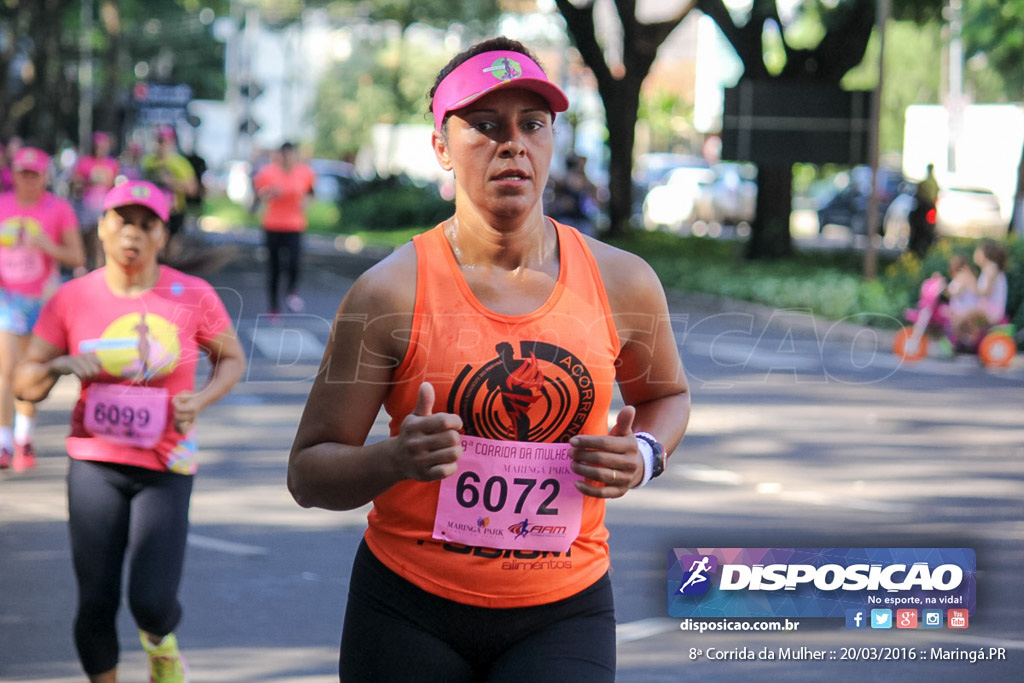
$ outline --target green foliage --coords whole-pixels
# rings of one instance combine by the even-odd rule
[[[1020,57],[1024,51],[1024,0],[965,0],[963,7],[963,34],[969,66],[972,62],[982,62],[1001,76],[1009,99],[1016,100],[1024,98],[1024,60]]]
[[[893,297],[882,282],[864,282],[861,277],[862,255],[852,252],[798,253],[791,259],[772,261],[742,261],[742,243],[700,238],[682,238],[663,232],[635,233],[613,243],[645,258],[659,275],[667,288],[710,294],[782,308],[805,310],[836,320],[841,319],[888,327],[898,327],[903,301]]]
[[[941,238],[922,261],[909,251],[894,259],[881,259],[881,278],[869,282],[862,279],[863,254],[851,251],[797,253],[793,258],[779,261],[742,261],[742,244],[703,238],[682,238],[663,232],[643,232],[613,241],[618,246],[638,254],[651,264],[667,288],[704,293],[781,308],[808,310],[833,320],[845,320],[886,328],[895,328],[904,324],[903,311],[916,305],[921,283],[935,272],[947,273],[949,258],[956,252],[971,261],[978,240]],[[1012,322],[1020,329],[1024,329],[1024,240],[1011,240],[1005,244],[1010,252],[1007,273],[1009,288],[1007,308]]]
[[[307,217],[309,224],[309,230],[312,232],[333,234],[338,232],[340,227],[340,207],[333,202],[315,201],[307,207]]]
[[[931,104],[939,102],[943,42],[941,36],[942,28],[936,21],[920,25],[907,21],[891,21],[887,23],[885,46],[885,82],[883,86],[880,120],[880,151],[884,153],[902,153],[906,107],[912,104]],[[860,65],[846,74],[841,83],[844,88],[852,90],[866,90],[874,88],[878,81],[878,69],[879,39],[876,31],[869,42],[865,57]]]
[[[465,24],[473,23],[482,26],[495,21],[500,14],[500,3],[482,2],[478,0],[374,0],[369,8],[370,17],[378,21],[397,21],[403,28],[415,23],[422,23],[444,28],[457,19]]]
[[[104,47],[112,45],[123,61],[133,64],[142,62],[149,63],[150,73],[149,80],[189,84],[196,99],[223,99],[227,81],[224,73],[225,45],[212,38],[212,23],[204,23],[199,4],[193,0],[180,0],[174,3],[122,2],[120,10],[120,32],[109,36],[102,21],[95,28]],[[105,72],[106,78],[120,78],[119,87],[126,89],[131,87],[136,79],[131,69]],[[222,1],[215,3],[221,16],[227,13],[227,3]]]
[[[399,175],[387,178],[371,180],[362,184],[344,199],[341,206],[341,228],[346,233],[362,230],[390,230],[432,226],[453,214],[453,204],[441,198],[436,187],[432,185],[417,185]]]
[[[650,132],[650,148],[657,150],[673,150],[681,148],[688,151],[700,145],[695,142],[696,134],[693,128],[693,107],[678,93],[665,90],[659,90],[641,98],[638,110],[638,118],[646,123]]]
[[[370,138],[373,126],[378,123],[424,123],[426,119],[426,94],[433,84],[437,73],[449,58],[444,52],[428,52],[418,46],[407,45],[405,40],[391,41],[353,38],[350,55],[346,60],[337,62],[322,79],[316,99],[314,119],[318,150],[321,155],[334,158],[351,158]]]
[[[222,195],[206,195],[203,204],[203,221],[209,221],[208,228],[214,230],[236,229],[243,227],[256,228],[259,222],[259,216],[251,212],[245,207]],[[334,234],[338,232],[340,225],[340,208],[332,202],[314,201],[307,207],[308,229],[312,233]]]
[[[770,262],[741,260],[742,244],[703,238],[681,238],[665,232],[642,232],[612,241],[615,245],[640,255],[651,264],[667,288],[704,293],[781,308],[808,310],[833,320],[844,320],[886,328],[904,326],[903,311],[916,305],[921,283],[935,272],[946,273],[949,259],[956,252],[971,261],[978,240],[941,238],[922,261],[909,251],[894,259],[881,259],[881,277],[870,282],[862,279],[863,254],[855,251],[819,251],[798,253],[791,259]],[[1006,243],[1009,253],[1007,272],[1009,291],[1007,307],[1011,320],[1019,329],[1024,329],[1024,241],[1017,239]]]
[[[339,158],[352,158],[369,139],[373,126],[378,123],[424,123],[428,120],[426,95],[432,86],[439,70],[451,57],[450,53],[434,45],[408,38],[405,30],[416,23],[445,28],[457,21],[473,27],[478,34],[484,32],[502,14],[498,3],[483,3],[476,0],[379,0],[369,3],[358,0],[337,0],[329,5],[337,13],[375,22],[397,24],[398,34],[387,31],[344,31],[351,43],[350,55],[333,66],[322,80],[316,99],[314,120],[318,149],[322,155]]]

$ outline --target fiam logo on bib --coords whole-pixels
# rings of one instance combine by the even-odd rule
[[[800,616],[805,617],[844,617],[851,608],[892,608],[958,607],[973,612],[975,602],[975,555],[973,550],[958,548],[844,548],[822,549],[774,548],[721,548],[711,549],[675,548],[668,553],[668,612],[673,617],[715,616],[738,617]]]

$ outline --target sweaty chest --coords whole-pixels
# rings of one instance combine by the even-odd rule
[[[463,268],[462,273],[469,289],[480,304],[493,312],[504,315],[525,315],[537,310],[545,304],[553,293],[557,282],[558,273],[556,265],[549,269],[508,271],[495,269]]]

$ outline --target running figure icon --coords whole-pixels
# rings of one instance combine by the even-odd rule
[[[704,556],[698,561],[694,560],[689,569],[690,575],[680,588],[678,592],[684,593],[689,586],[705,582],[709,579],[704,574],[710,570],[709,564],[709,556]]]

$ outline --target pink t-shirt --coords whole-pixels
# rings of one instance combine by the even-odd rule
[[[316,177],[313,171],[306,164],[296,163],[287,172],[278,163],[272,163],[263,167],[254,178],[254,187],[258,192],[268,188],[273,188],[277,190],[276,196],[267,198],[265,211],[262,222],[264,228],[269,231],[284,232],[299,232],[305,230],[307,226],[304,203],[307,195],[312,191]]]
[[[83,383],[81,395],[72,412],[67,451],[72,458],[124,464],[156,470],[169,470],[185,474],[196,472],[194,434],[182,435],[175,430],[170,400],[175,394],[192,390],[202,344],[211,341],[232,323],[219,296],[206,281],[162,265],[156,286],[136,297],[120,297],[109,291],[102,268],[63,285],[45,305],[32,333],[72,356],[95,351],[104,367],[100,375]],[[146,443],[150,436],[156,443]]]
[[[34,298],[46,296],[51,288],[59,282],[59,269],[57,261],[40,248],[29,243],[28,237],[44,233],[53,243],[62,243],[66,231],[78,231],[78,218],[69,202],[47,191],[38,202],[30,206],[20,205],[14,193],[0,194],[0,288]]]
[[[74,176],[84,183],[83,202],[88,209],[95,210],[102,206],[106,194],[114,185],[119,168],[119,163],[117,159],[113,158],[82,157],[76,166]]]

